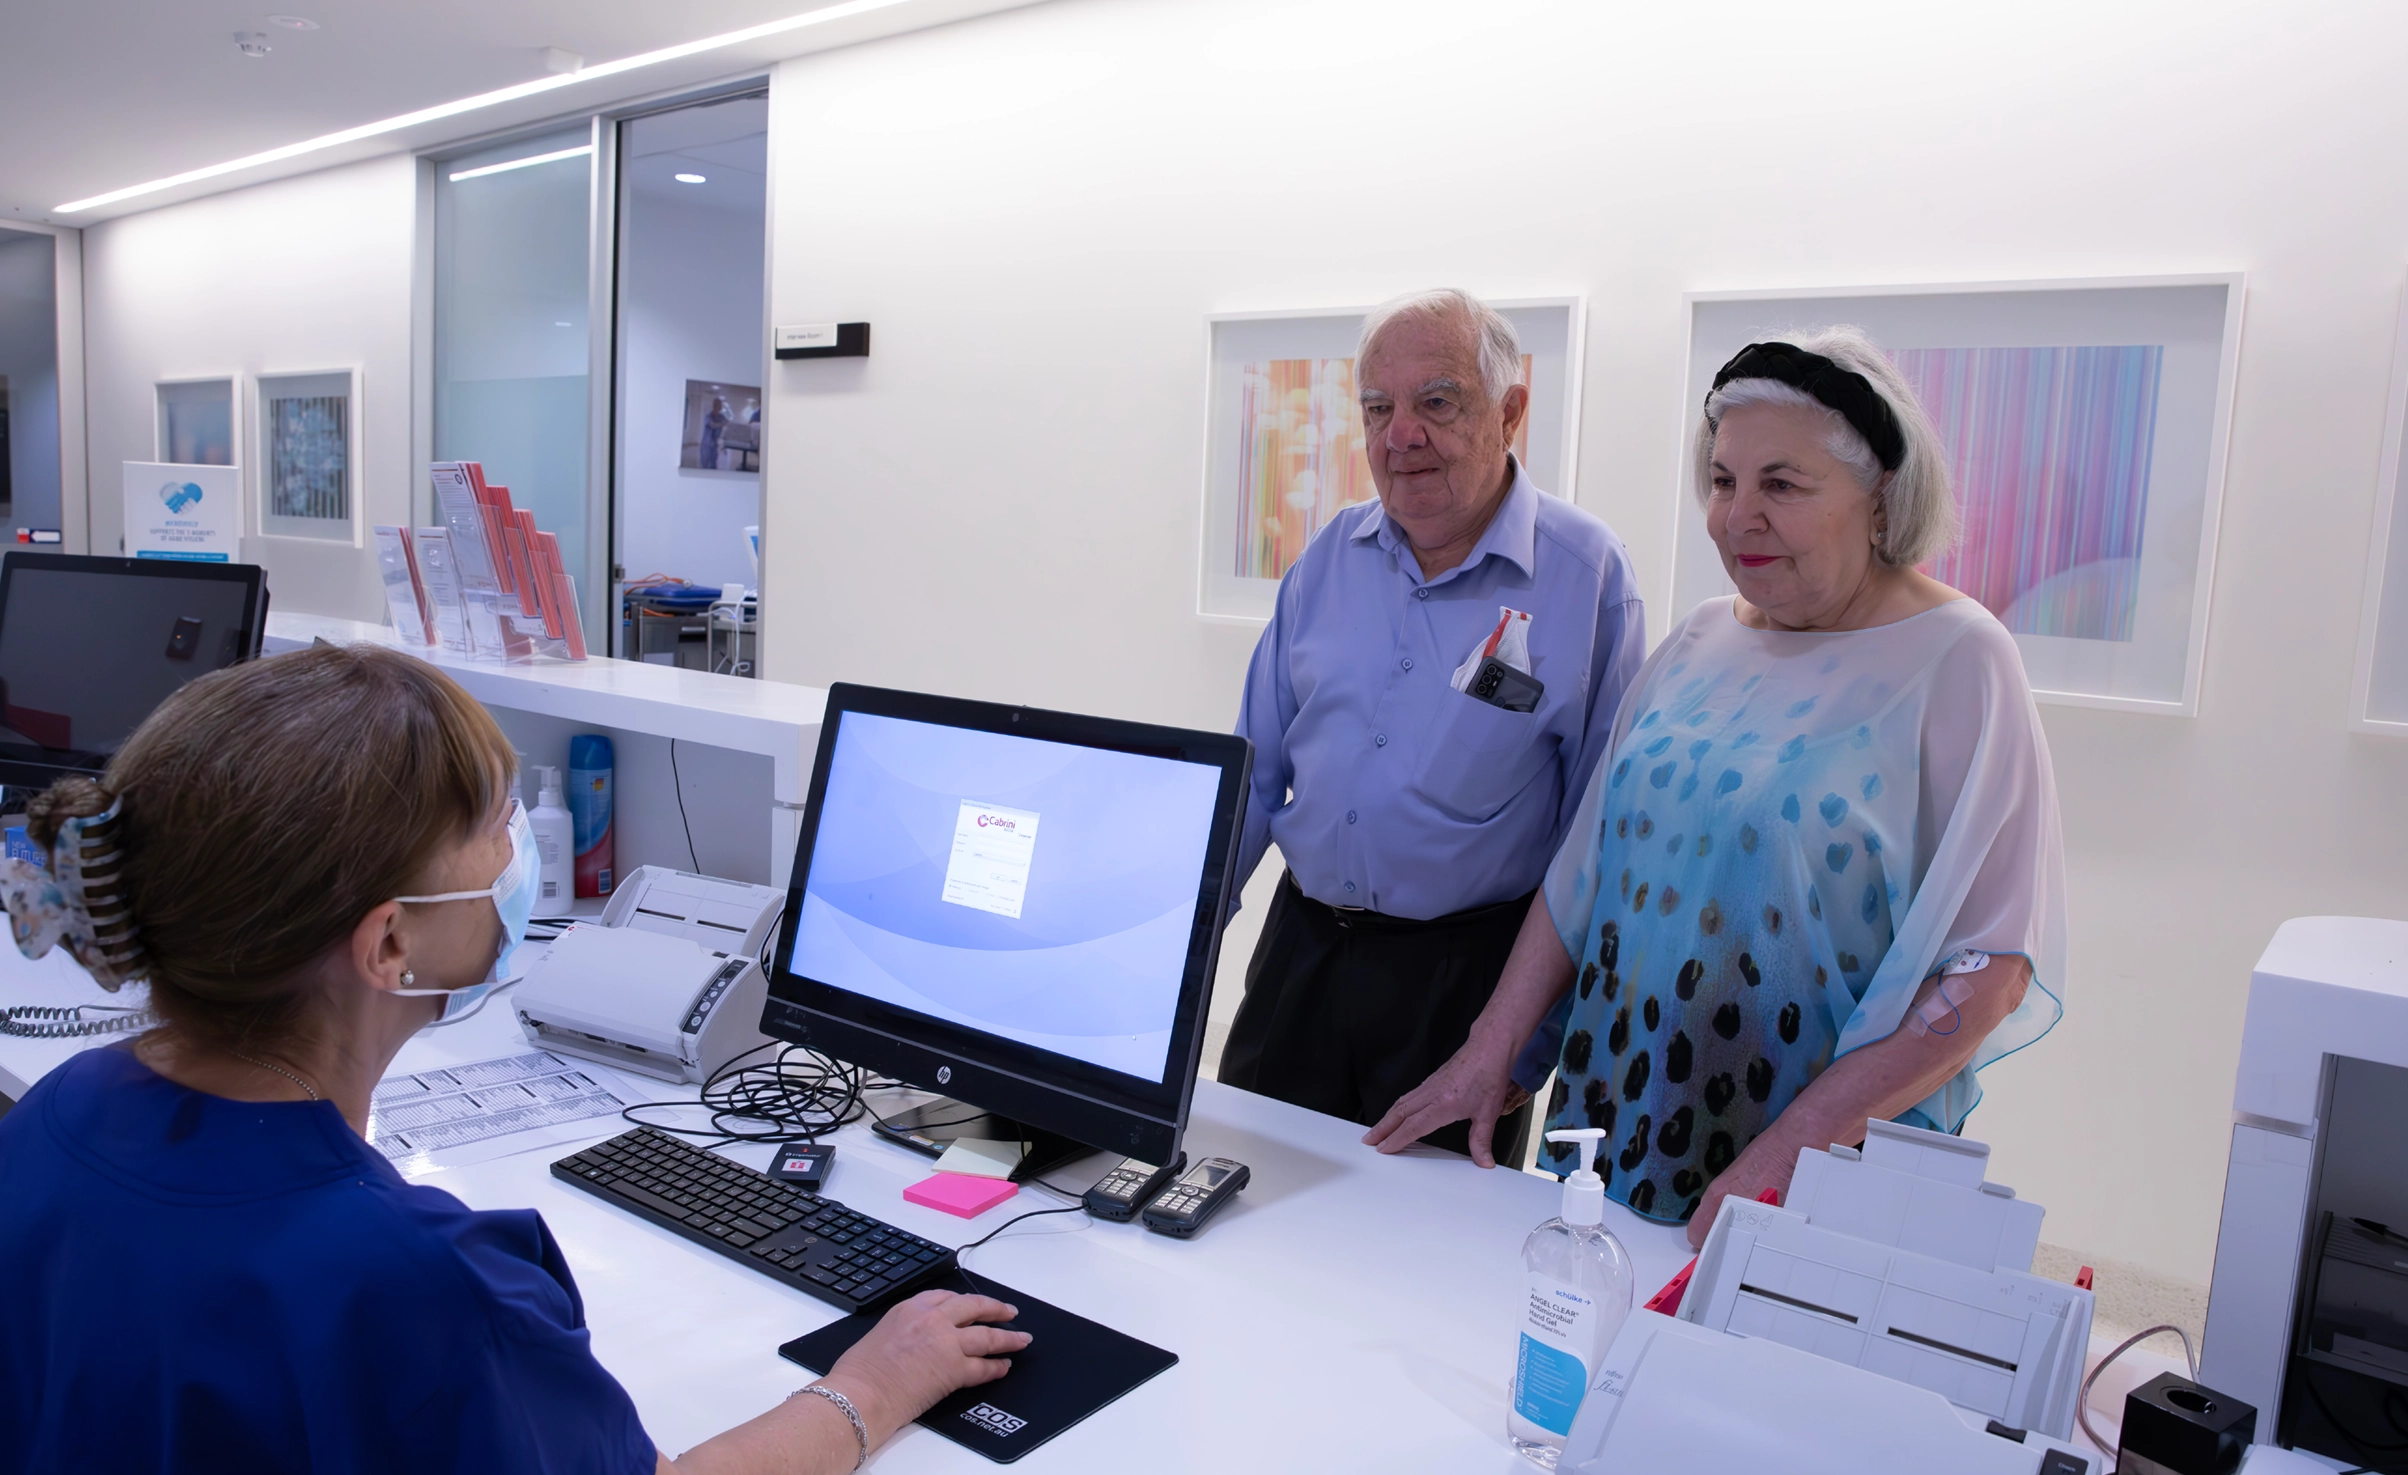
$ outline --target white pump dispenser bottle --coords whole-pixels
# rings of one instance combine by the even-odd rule
[[[1634,1268],[1618,1238],[1602,1227],[1605,1185],[1592,1164],[1605,1132],[1595,1127],[1546,1132],[1548,1141],[1580,1143],[1580,1167],[1565,1179],[1561,1214],[1539,1225],[1526,1239],[1523,1252],[1527,1283],[1519,1320],[1520,1338],[1508,1412],[1508,1436],[1518,1453],[1552,1470],[1600,1360],[1630,1313],[1634,1299]]]
[[[539,796],[535,807],[528,812],[528,819],[539,856],[539,882],[534,915],[548,919],[567,916],[574,894],[573,819],[565,806],[559,767],[537,766]]]

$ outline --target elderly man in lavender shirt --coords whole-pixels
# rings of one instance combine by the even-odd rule
[[[1603,522],[1534,485],[1509,450],[1529,410],[1517,336],[1508,321],[1466,293],[1445,290],[1394,299],[1367,317],[1355,363],[1376,502],[1340,511],[1287,574],[1248,673],[1238,729],[1257,749],[1237,874],[1242,884],[1275,840],[1289,865],[1266,919],[1220,1068],[1221,1081],[1368,1125],[1452,1055],[1491,994],[1538,885],[1609,737],[1620,696],[1644,658],[1644,613],[1624,548]],[[1451,675],[1498,627],[1504,608],[1527,614],[1530,673],[1545,687],[1532,711],[1513,711],[1452,687]],[[1515,1154],[1529,1126],[1526,1098],[1483,1148]],[[1459,1122],[1428,1140],[1471,1152]]]

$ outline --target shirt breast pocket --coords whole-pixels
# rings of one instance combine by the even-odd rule
[[[1512,712],[1459,692],[1450,692],[1440,706],[1440,715],[1431,732],[1422,769],[1414,788],[1418,794],[1448,816],[1474,823],[1490,819],[1521,793],[1556,755],[1556,745],[1543,724],[1542,712]]]

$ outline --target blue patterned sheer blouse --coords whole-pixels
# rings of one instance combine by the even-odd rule
[[[1612,1196],[1647,1218],[1678,1223],[1693,1213],[1706,1187],[1836,1057],[1896,1030],[1919,985],[1960,947],[2028,957],[2035,974],[2022,1004],[1985,1039],[1964,1071],[1900,1119],[1953,1132],[1981,1097],[1975,1071],[2043,1035],[2061,1013],[2065,940],[2063,859],[2057,802],[2046,742],[2013,638],[1979,603],[1965,598],[1883,627],[1835,633],[1766,632],[1739,624],[1730,597],[1703,603],[1650,656],[1620,708],[1611,746],[1547,875],[1543,895],[1576,971],[1547,1127],[1601,1126],[1611,1134],[1598,1162]],[[1551,1143],[1540,1162],[1563,1171],[1571,1152]]]

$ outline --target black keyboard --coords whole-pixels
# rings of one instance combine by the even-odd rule
[[[955,1264],[953,1251],[651,1128],[621,1134],[550,1165],[553,1176],[771,1277],[853,1312],[900,1299]]]

